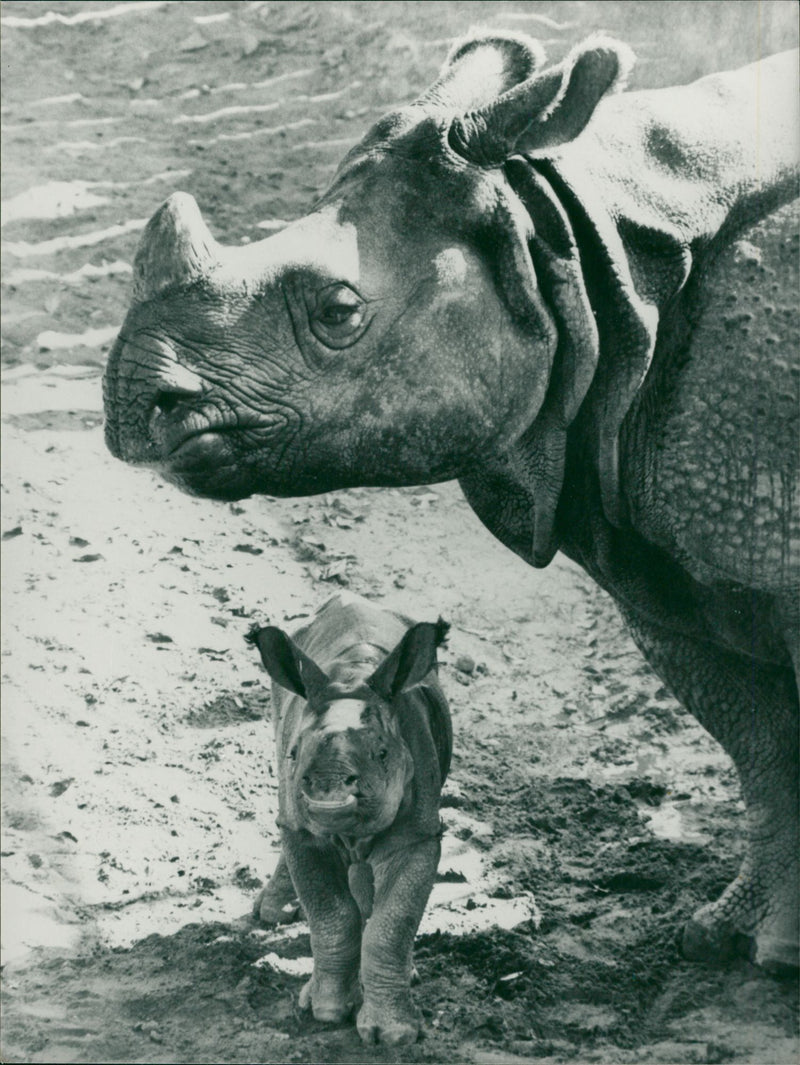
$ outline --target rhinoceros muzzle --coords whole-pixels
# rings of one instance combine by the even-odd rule
[[[310,814],[336,814],[342,812],[350,812],[354,811],[358,804],[358,798],[354,795],[350,795],[343,799],[321,800],[313,799],[304,792],[303,797]]]
[[[370,831],[375,811],[364,809],[361,800],[354,794],[342,795],[341,792],[334,797],[323,799],[312,798],[307,792],[301,791],[301,804],[305,809],[305,818],[310,829],[314,832],[330,833],[346,835],[361,835],[366,831]]]

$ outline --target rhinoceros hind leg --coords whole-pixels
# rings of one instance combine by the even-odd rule
[[[744,954],[767,970],[779,972],[798,967],[800,896],[800,831],[798,823],[798,707],[797,688],[790,668],[761,664],[702,641],[686,638],[625,611],[631,631],[651,665],[712,736],[721,744],[736,765],[746,809],[745,855],[739,874],[718,899],[695,912],[683,935],[684,954],[693,960],[722,961]]]
[[[281,855],[276,869],[268,882],[257,896],[253,908],[253,915],[262,925],[271,926],[290,923],[298,918],[300,907],[296,892],[284,857]]]

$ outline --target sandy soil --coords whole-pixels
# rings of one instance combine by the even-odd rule
[[[3,1061],[15,1062],[673,1062],[796,1062],[797,983],[770,979],[742,960],[719,969],[685,963],[676,949],[681,921],[699,904],[717,894],[736,870],[743,808],[729,760],[660,685],[625,634],[611,604],[577,569],[561,559],[537,573],[500,547],[474,518],[455,485],[343,492],[307,500],[255,499],[231,506],[195,500],[110,458],[102,443],[100,377],[106,350],[123,316],[137,232],[165,194],[180,187],[196,195],[214,232],[226,241],[254,240],[302,213],[345,149],[390,104],[411,98],[434,74],[450,40],[478,20],[538,34],[554,59],[589,29],[605,28],[632,42],[641,58],[634,86],[683,81],[791,44],[794,4],[128,3],[7,2],[3,6],[4,137],[3,484]],[[307,927],[261,930],[248,916],[252,900],[277,859],[269,690],[243,635],[254,620],[283,624],[306,616],[342,586],[423,619],[443,615],[453,626],[441,673],[454,713],[455,757],[444,805],[445,857],[416,948],[425,1039],[405,1050],[363,1049],[352,1025],[324,1026],[297,1011],[297,993],[311,962]]]

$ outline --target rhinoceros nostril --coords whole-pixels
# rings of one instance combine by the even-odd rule
[[[352,787],[358,784],[358,777],[354,775],[350,775],[345,780],[345,786]]]
[[[170,414],[176,407],[182,397],[174,392],[168,392],[162,391],[157,394],[155,402],[155,406],[158,411],[163,414]]]

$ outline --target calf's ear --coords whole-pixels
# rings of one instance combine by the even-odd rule
[[[277,684],[309,701],[313,696],[328,685],[327,675],[281,629],[272,626],[261,628],[253,628],[246,639],[258,647],[264,667]]]
[[[440,619],[437,623],[419,623],[410,628],[399,643],[367,681],[367,685],[383,699],[390,702],[398,695],[421,682],[436,664],[436,651],[446,637],[449,625]]]
[[[594,37],[577,46],[558,64],[533,75],[483,107],[469,111],[453,121],[449,134],[449,144],[461,156],[482,166],[499,166],[512,156],[544,152],[575,139],[587,125],[602,97],[609,92],[622,87],[635,59],[629,46],[610,38]]]
[[[517,84],[529,78],[544,62],[544,52],[538,41],[524,35],[511,32],[490,32],[474,31],[454,44],[436,81],[415,103],[419,105],[465,110],[484,106]]]

